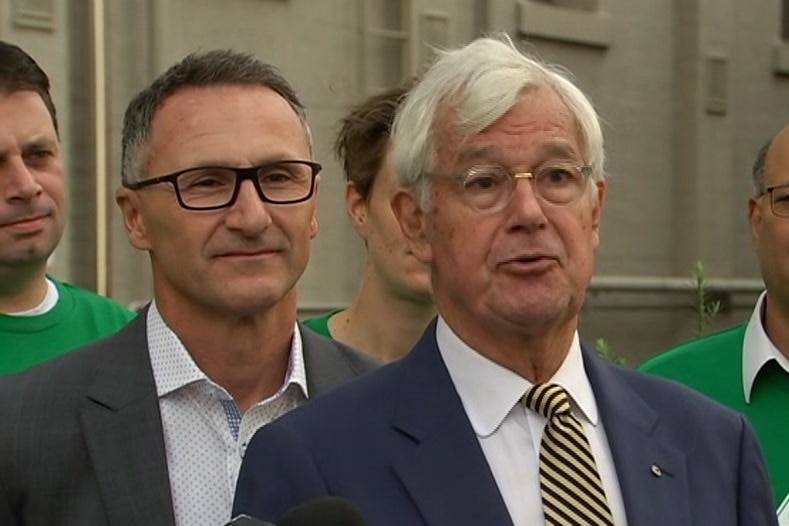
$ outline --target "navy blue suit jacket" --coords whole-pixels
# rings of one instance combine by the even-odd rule
[[[352,382],[260,429],[248,446],[238,483],[234,509],[272,522],[292,506],[322,495],[339,495],[352,499],[373,526],[503,526],[512,524],[496,484],[437,347],[433,323],[411,353],[402,360]],[[630,526],[682,526],[686,525],[747,526],[778,525],[762,454],[754,433],[742,416],[677,383],[612,365],[584,348],[584,362],[606,430]],[[652,465],[662,468],[662,476],[653,475]]]

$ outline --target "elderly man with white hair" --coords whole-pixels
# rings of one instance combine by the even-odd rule
[[[586,96],[555,68],[523,55],[506,39],[484,38],[443,54],[408,95],[395,121],[393,161],[403,186],[391,203],[415,256],[429,266],[438,316],[407,357],[347,385],[263,428],[251,441],[239,476],[234,510],[272,520],[291,505],[329,493],[351,499],[375,526],[702,525],[768,525],[777,523],[762,455],[753,431],[743,417],[678,384],[615,366],[599,358],[578,336],[579,315],[594,268],[605,195],[603,140],[598,117]]]

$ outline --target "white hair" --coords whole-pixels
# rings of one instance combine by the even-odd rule
[[[558,95],[576,121],[584,160],[591,168],[591,176],[596,182],[604,178],[604,153],[602,132],[598,117],[591,103],[584,93],[569,80],[567,71],[557,65],[545,64],[519,51],[507,35],[503,34],[496,37],[479,38],[461,48],[439,51],[438,59],[424,74],[406,97],[394,121],[392,135],[393,139],[392,162],[401,184],[414,190],[422,209],[430,208],[428,182],[425,173],[433,169],[436,154],[435,129],[437,111],[443,104],[451,104],[455,128],[463,139],[473,136],[494,123],[514,107],[529,88],[548,87]]]

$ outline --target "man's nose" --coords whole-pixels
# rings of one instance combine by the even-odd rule
[[[21,157],[13,157],[6,160],[0,167],[0,191],[7,201],[16,200],[21,200],[28,201],[32,199],[43,192],[42,187],[29,167],[26,165]]]
[[[534,206],[541,210],[541,201],[534,176],[530,173],[517,173],[513,175],[514,179],[511,201],[519,201],[518,206]]]
[[[226,223],[229,228],[256,233],[263,230],[272,222],[268,207],[271,205],[263,201],[259,194],[258,190],[252,180],[245,180],[240,183],[239,192],[236,200],[231,207],[230,212],[227,217]]]
[[[548,222],[543,207],[543,202],[538,193],[534,178],[531,174],[525,173],[515,174],[515,183],[512,191],[512,195],[507,207],[512,211],[511,220],[519,226],[531,229],[538,228]]]

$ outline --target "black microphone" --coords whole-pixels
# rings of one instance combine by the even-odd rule
[[[347,499],[336,496],[325,496],[307,502],[297,506],[285,513],[278,522],[278,526],[366,526],[366,522],[363,516],[356,506]]]
[[[244,514],[242,514],[235,517],[229,522],[222,526],[276,526],[272,524],[249,516]]]
[[[244,515],[239,515],[224,526],[366,526],[366,522],[360,511],[347,499],[336,496],[323,496],[294,507],[281,516],[276,525]]]

